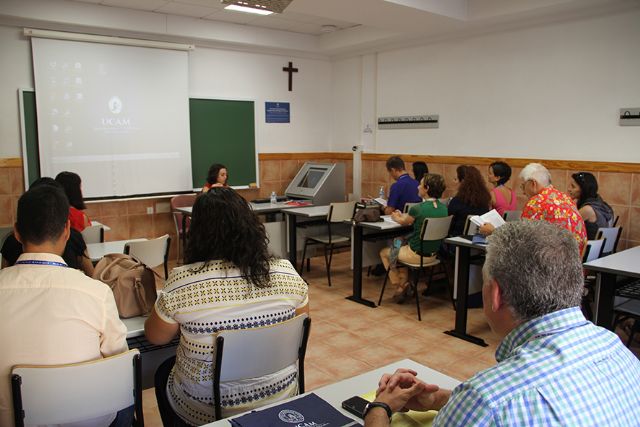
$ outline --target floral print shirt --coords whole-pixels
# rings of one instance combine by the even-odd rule
[[[557,224],[571,232],[574,236],[579,245],[580,253],[582,254],[587,241],[586,227],[576,205],[568,195],[556,189],[551,184],[538,194],[534,196],[526,203],[521,216],[522,219],[540,220],[544,220],[550,223]]]

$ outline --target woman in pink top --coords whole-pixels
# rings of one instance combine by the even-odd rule
[[[494,187],[491,191],[491,205],[501,216],[507,211],[516,210],[517,202],[515,191],[506,185],[511,176],[511,168],[506,162],[498,161],[490,164],[488,171],[488,180]]]

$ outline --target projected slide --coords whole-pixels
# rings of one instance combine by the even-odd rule
[[[159,193],[188,190],[192,187],[189,131],[188,78],[188,60],[186,52],[148,48],[32,38],[39,137],[39,153],[42,176],[55,176],[58,172],[66,170],[78,173],[83,178],[83,190],[85,197],[101,197]]]

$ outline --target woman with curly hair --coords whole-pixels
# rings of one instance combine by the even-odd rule
[[[456,173],[456,177],[459,184],[457,193],[451,200],[448,206],[448,214],[453,216],[451,228],[449,234],[453,236],[461,235],[468,215],[481,215],[485,213],[489,210],[491,201],[491,196],[478,169],[473,166],[465,165],[457,166]]]
[[[170,361],[163,363],[156,374],[156,393],[159,409],[165,425],[175,425],[166,421],[177,416],[188,425],[202,425],[215,420],[212,402],[212,383],[216,333],[226,330],[257,328],[281,323],[308,311],[307,285],[288,261],[270,258],[265,230],[247,202],[231,188],[213,187],[208,192],[200,195],[195,201],[185,256],[188,265],[173,269],[145,325],[146,339],[155,344],[167,344],[181,331],[180,342],[176,352],[175,365]],[[280,371],[263,377],[237,380],[221,384],[222,413],[226,417],[286,398],[297,393],[297,369],[295,364]]]

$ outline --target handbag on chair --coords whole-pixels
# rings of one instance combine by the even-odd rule
[[[120,318],[128,318],[148,314],[155,303],[157,295],[154,272],[145,265],[131,256],[123,254],[106,254],[98,263],[95,268],[93,278],[101,281],[109,286],[113,293]]]

